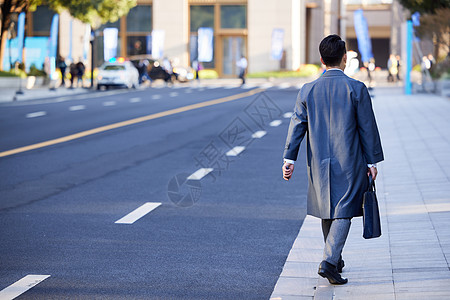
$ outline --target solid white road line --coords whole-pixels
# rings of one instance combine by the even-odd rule
[[[51,276],[49,275],[28,275],[11,285],[0,291],[0,299],[3,300],[9,299],[13,299],[17,297],[38,284],[49,277]]]
[[[227,152],[226,155],[229,156],[238,156],[241,152],[245,150],[245,147],[243,146],[237,146]]]
[[[178,96],[178,92],[172,92],[168,95],[171,97],[175,97]]]
[[[161,95],[153,95],[152,98],[154,100],[160,99],[161,97]]]
[[[287,113],[283,114],[283,117],[286,118],[291,118],[291,117],[293,114],[293,112],[285,112]]]
[[[276,127],[280,125],[281,123],[282,125],[282,121],[280,120],[275,120],[269,123],[271,124],[268,124],[272,127]]]
[[[148,202],[133,211],[115,222],[117,224],[132,224],[162,204],[160,203],[156,203]]]
[[[116,102],[114,101],[105,101],[104,103],[103,101],[103,106],[112,106],[116,105]]]
[[[44,116],[47,114],[45,111],[37,111],[39,112],[29,113],[25,116],[27,117],[25,118],[33,118],[37,117]]]
[[[266,131],[258,131],[252,134],[252,138],[260,138],[264,137],[267,133]]]
[[[191,174],[188,178],[187,176],[187,180],[200,180],[208,174],[213,171],[213,168],[202,168]]]
[[[262,88],[268,89],[274,86],[272,83],[265,83],[259,86]]]
[[[291,84],[289,83],[284,82],[286,83],[281,83],[278,87],[278,89],[286,89],[291,87]]]
[[[141,102],[141,98],[139,97],[133,97],[135,98],[131,98],[129,101],[132,103],[134,103]]]
[[[73,106],[69,107],[69,110],[72,111],[84,110],[86,108],[85,105],[75,105],[77,106]]]

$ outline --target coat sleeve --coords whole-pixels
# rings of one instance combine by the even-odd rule
[[[379,133],[376,122],[375,116],[372,108],[372,104],[370,96],[367,89],[365,85],[361,83],[361,89],[359,94],[359,98],[357,102],[357,107],[356,112],[357,116],[358,130],[359,135],[363,153],[367,163],[373,164],[384,160],[384,157]]]
[[[301,90],[298,95],[294,111],[294,113],[291,118],[284,151],[283,158],[286,159],[290,159],[295,161],[297,158],[300,145],[307,131],[308,125],[307,109],[306,100],[301,98]]]

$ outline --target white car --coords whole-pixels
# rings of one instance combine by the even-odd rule
[[[101,89],[103,86],[107,89],[111,86],[117,86],[131,88],[135,88],[139,86],[139,75],[138,71],[130,61],[125,61],[120,59],[113,61],[105,62],[100,68],[98,72],[97,79],[97,89]]]

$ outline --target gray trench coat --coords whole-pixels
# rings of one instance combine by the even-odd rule
[[[362,216],[362,197],[364,192],[368,187],[367,164],[381,162],[384,158],[380,138],[368,90],[363,83],[348,77],[341,70],[333,69],[327,71],[322,77],[303,86],[298,95],[293,116],[290,122],[284,154],[285,159],[297,160],[300,145],[307,132],[307,171],[309,180],[307,202],[307,214],[324,219],[347,218]]]

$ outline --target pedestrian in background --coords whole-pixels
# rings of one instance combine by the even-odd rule
[[[85,72],[85,66],[82,61],[80,61],[76,64],[77,72],[77,77],[78,81],[77,83],[77,87],[84,87],[83,81],[83,77]]]
[[[376,164],[384,159],[379,135],[370,97],[367,89],[363,82],[352,79],[343,73],[347,59],[345,42],[337,35],[330,35],[322,40],[319,47],[321,61],[326,67],[326,73],[318,79],[303,86],[298,94],[293,116],[291,118],[284,151],[283,178],[288,181],[294,172],[294,162],[297,158],[301,143],[307,132],[307,169],[308,175],[307,214],[322,219],[322,230],[325,244],[323,256],[323,261],[319,264],[318,274],[327,279],[332,284],[345,284],[348,280],[340,275],[345,264],[341,254],[349,232],[352,218],[362,216],[362,198],[369,185],[369,174],[375,180],[377,176]]]
[[[238,62],[236,64],[239,69],[239,77],[242,81],[242,85],[244,85],[246,82],[245,78],[246,72],[246,71],[248,64],[247,59],[242,55]]]
[[[397,77],[398,71],[397,60],[394,54],[390,54],[390,55],[389,59],[387,63],[388,71],[388,76],[387,81],[390,82],[394,82],[396,77]]]
[[[67,65],[66,65],[64,57],[60,57],[58,63],[58,68],[60,69],[61,75],[61,86],[64,87],[65,87],[65,76]]]
[[[400,74],[401,60],[400,56],[398,55],[396,55],[397,65],[397,81],[400,81],[401,80],[399,74]]]
[[[69,67],[69,72],[71,77],[70,78],[70,88],[72,88],[74,87],[74,83],[75,79],[77,76],[78,72],[76,64],[72,62]]]

